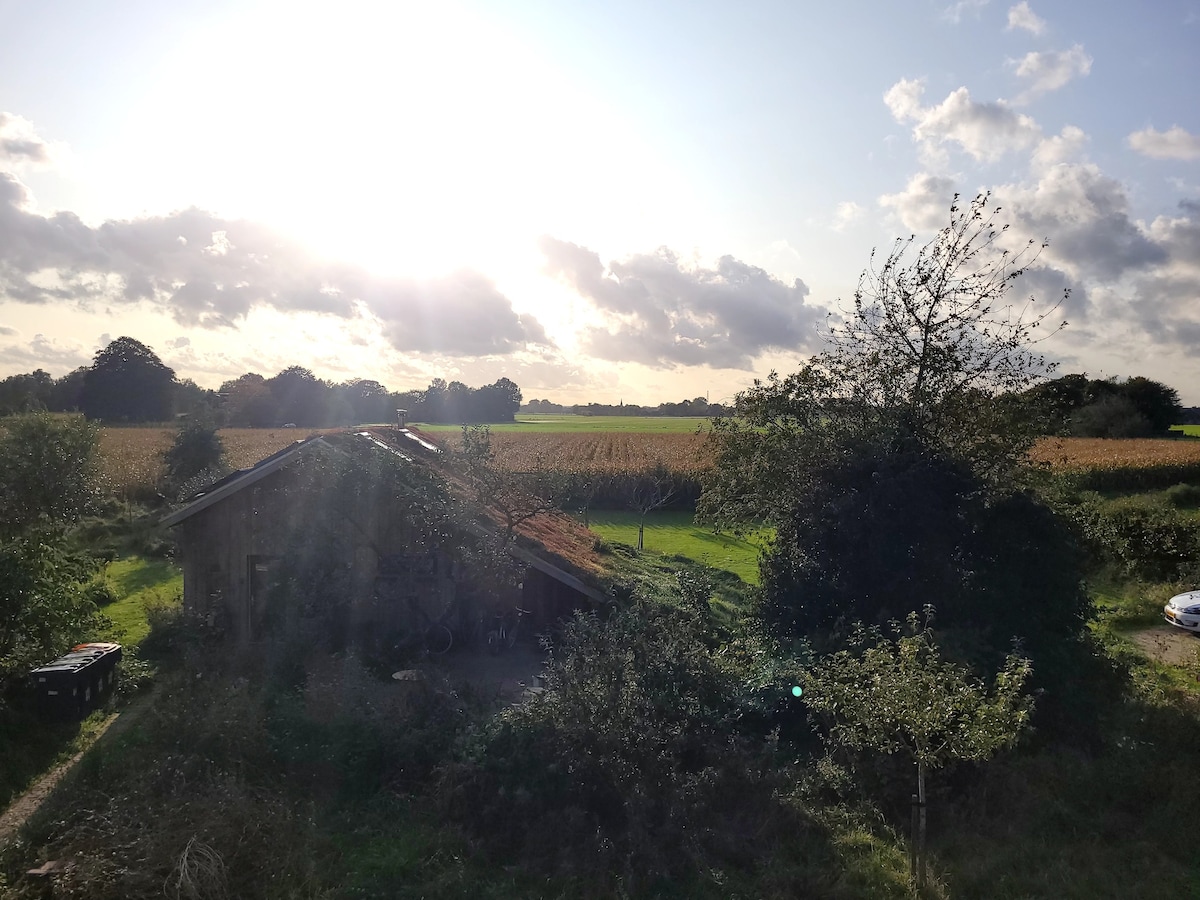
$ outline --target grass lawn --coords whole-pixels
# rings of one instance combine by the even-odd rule
[[[751,585],[759,581],[758,560],[760,548],[767,538],[766,532],[751,535],[745,540],[726,534],[716,534],[706,528],[696,525],[690,512],[660,511],[647,515],[644,538],[644,549],[649,552],[681,556],[707,566],[732,572]],[[638,516],[631,512],[602,510],[591,512],[589,529],[606,541],[637,546]]]
[[[710,420],[706,417],[592,416],[540,414],[519,414],[513,423],[491,424],[490,429],[495,432],[548,433],[581,432],[676,433],[694,433],[699,428],[706,431]],[[460,431],[462,425],[449,425],[412,423],[421,430],[429,432]]]
[[[102,612],[113,622],[118,631],[117,640],[127,647],[137,646],[149,633],[147,614],[149,608],[156,605],[176,603],[183,592],[183,575],[173,563],[163,560],[146,559],[134,556],[112,561],[105,570],[105,577],[120,599],[104,608]]]
[[[0,704],[0,809],[46,772],[91,744],[100,726],[112,711],[106,708],[95,711],[83,721],[48,721],[26,704],[8,705]],[[135,648],[149,633],[147,611],[152,605],[175,602],[182,590],[182,574],[168,561],[129,557],[109,563],[104,575],[120,599],[101,610],[115,625],[99,638],[117,640],[127,648]]]
[[[1174,425],[1170,427],[1170,430],[1174,432],[1180,432],[1189,437],[1200,437],[1200,425],[1191,424],[1189,425]]]

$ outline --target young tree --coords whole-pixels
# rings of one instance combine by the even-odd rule
[[[464,425],[463,430],[463,447],[457,459],[461,469],[473,487],[478,503],[483,507],[499,513],[504,518],[506,543],[513,540],[516,527],[523,522],[558,508],[568,485],[568,479],[541,466],[539,461],[537,467],[521,472],[504,470],[497,466],[491,444],[489,427],[485,425]]]
[[[167,488],[173,493],[181,493],[186,484],[196,490],[202,489],[204,482],[211,483],[228,472],[224,446],[212,417],[200,414],[182,421],[171,446],[163,454],[167,473]]]
[[[928,608],[924,625],[915,612],[908,615],[906,634],[896,622],[891,638],[874,629],[861,629],[856,633],[853,647],[830,655],[816,663],[803,678],[805,702],[824,728],[829,742],[839,748],[908,756],[915,766],[918,827],[912,838],[914,849],[914,875],[922,881],[925,835],[926,774],[956,760],[982,761],[1014,743],[1029,722],[1034,700],[1023,691],[1032,668],[1029,661],[1011,653],[989,687],[963,667],[943,660],[928,623]]]
[[[639,516],[637,546],[638,551],[644,550],[644,524],[647,515],[669,503],[676,493],[676,488],[673,476],[663,462],[659,459],[654,468],[646,472],[626,476],[624,480],[624,493],[627,506]]]
[[[79,414],[64,416],[39,412],[6,418],[0,428],[0,537],[13,535],[41,525],[62,525],[76,522],[94,500],[97,493],[99,428]]]

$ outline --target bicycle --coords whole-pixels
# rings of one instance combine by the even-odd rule
[[[503,650],[511,649],[515,645],[523,617],[530,614],[530,610],[525,610],[519,607],[514,607],[509,613],[500,613],[495,616],[495,627],[488,631],[486,640],[489,651],[492,655],[497,655]],[[510,615],[516,615],[510,626]]]

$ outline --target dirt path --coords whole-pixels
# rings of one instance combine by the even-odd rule
[[[0,848],[16,837],[22,827],[68,774],[73,771],[81,760],[105,735],[114,736],[130,726],[153,701],[153,693],[133,701],[126,709],[108,716],[100,726],[88,746],[43,776],[29,789],[15,800],[0,815]]]
[[[1200,637],[1192,633],[1183,631],[1168,624],[1163,624],[1131,633],[1129,637],[1140,649],[1153,659],[1165,664],[1180,666],[1194,664],[1198,661],[1197,653],[1200,649]]]

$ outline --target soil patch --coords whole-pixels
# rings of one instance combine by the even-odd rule
[[[1200,649],[1200,638],[1195,634],[1164,624],[1131,633],[1129,638],[1151,658],[1161,663],[1178,666],[1194,665],[1198,662],[1197,654]]]

